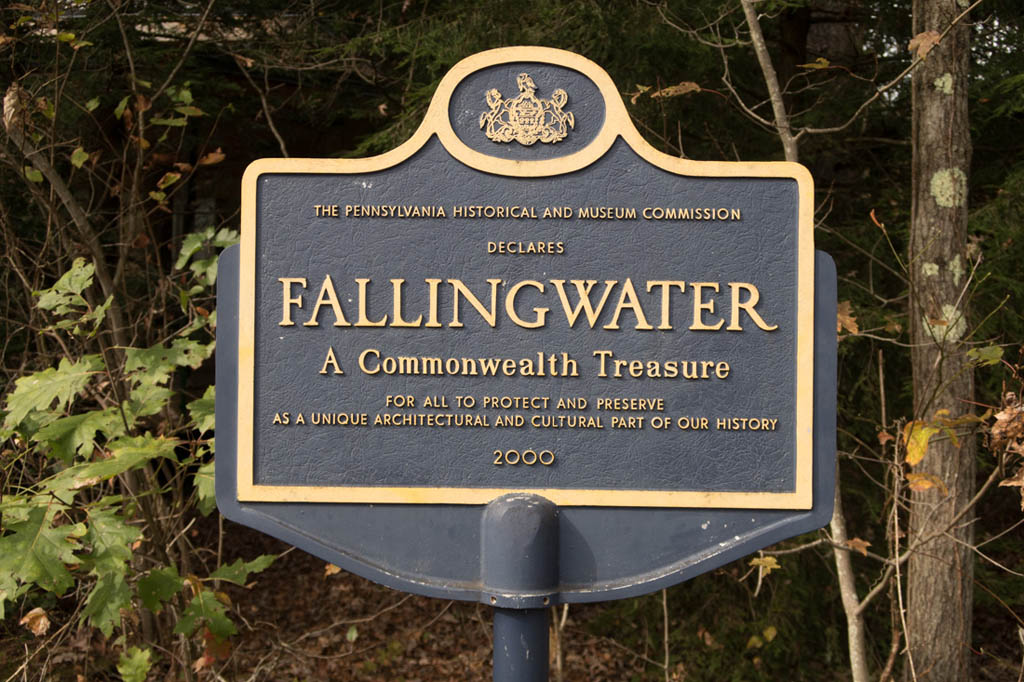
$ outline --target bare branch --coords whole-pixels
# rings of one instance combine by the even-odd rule
[[[799,157],[797,142],[791,131],[790,120],[786,110],[777,75],[771,60],[756,13],[753,8],[753,0],[741,0],[742,5],[749,29],[754,50],[763,74],[764,81],[768,89],[775,121],[775,128],[781,140],[787,161],[797,162]]]

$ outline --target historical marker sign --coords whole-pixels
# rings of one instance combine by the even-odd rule
[[[480,507],[505,493],[532,492],[556,503],[563,512],[565,600],[587,600],[657,582],[714,558],[780,538],[782,531],[823,523],[830,509],[834,426],[834,333],[828,300],[816,299],[812,183],[807,171],[797,164],[697,162],[670,157],[651,149],[635,130],[613,83],[600,68],[578,55],[545,48],[505,48],[461,61],[442,81],[420,130],[393,152],[367,159],[264,159],[251,164],[243,181],[242,234],[237,280],[230,274],[220,303],[233,366],[218,378],[218,419],[235,424],[228,443],[218,430],[218,497],[227,512],[386,583],[425,593],[475,598],[474,556],[443,563],[430,556],[443,549],[463,554],[478,541]],[[701,544],[664,553],[643,546],[650,532],[701,536]],[[609,532],[644,559],[593,558],[614,552]],[[336,530],[338,514],[365,529]]]

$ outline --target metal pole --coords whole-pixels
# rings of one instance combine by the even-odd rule
[[[481,531],[481,574],[484,584],[480,600],[494,607],[494,682],[548,682],[549,660],[548,610],[557,601],[559,578],[559,526],[557,505],[542,497],[526,494],[511,494],[500,497],[488,504],[483,515]]]
[[[549,666],[549,609],[516,609],[494,608],[494,629],[493,678],[494,682],[547,682]]]

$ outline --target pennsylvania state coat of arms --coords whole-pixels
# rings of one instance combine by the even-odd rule
[[[542,99],[535,96],[536,86],[529,74],[520,73],[516,79],[520,94],[512,99],[504,99],[500,91],[492,88],[486,92],[486,103],[491,109],[480,116],[480,127],[485,129],[486,136],[494,142],[507,143],[514,140],[525,146],[533,145],[538,140],[543,143],[555,143],[565,138],[569,129],[574,127],[574,114],[561,110],[569,98],[563,89],[555,89],[550,99]]]

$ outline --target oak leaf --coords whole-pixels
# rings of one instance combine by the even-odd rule
[[[1013,476],[1002,481],[1000,481],[999,486],[1004,487],[1017,487],[1020,489],[1021,499],[1021,508],[1024,512],[1024,467],[1020,467]]]
[[[859,552],[864,556],[867,556],[867,549],[871,544],[871,543],[856,536],[855,538],[849,539],[844,543],[849,549]]]
[[[845,328],[850,334],[855,334],[859,333],[859,327],[853,313],[851,302],[847,300],[839,303],[837,307],[837,334]]]
[[[994,415],[995,421],[991,429],[991,437],[993,446],[998,448],[1013,444],[1024,435],[1024,409],[1014,393],[1007,393],[1003,399],[1004,406],[1002,410]]]
[[[939,42],[941,38],[940,34],[936,30],[922,32],[916,35],[911,39],[908,45],[908,50],[912,52],[916,52],[916,56],[921,59],[925,59],[927,55]]]
[[[763,575],[769,575],[772,570],[781,569],[781,567],[776,558],[772,556],[766,556],[762,557],[758,557],[751,560],[748,565],[752,567],[756,567],[763,572]]]
[[[30,611],[19,621],[19,625],[23,625],[33,632],[34,635],[38,637],[44,635],[50,627],[51,623],[45,610],[40,607],[36,607]]]

